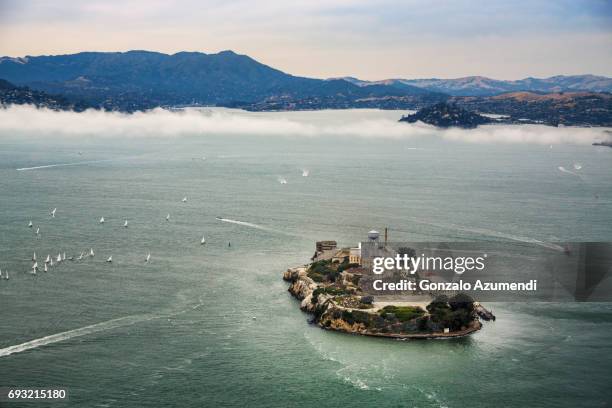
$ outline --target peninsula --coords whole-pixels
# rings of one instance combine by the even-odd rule
[[[338,248],[335,241],[319,241],[311,263],[288,269],[282,278],[290,283],[289,292],[300,301],[300,309],[313,315],[312,322],[324,329],[362,335],[400,339],[424,339],[458,337],[465,336],[480,330],[482,326],[480,319],[495,320],[494,316],[465,293],[407,293],[399,297],[390,298],[383,293],[376,293],[371,291],[372,276],[365,259],[361,257],[361,244],[356,248]],[[378,238],[378,233],[372,230],[368,236]]]

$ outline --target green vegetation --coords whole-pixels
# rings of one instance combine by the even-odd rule
[[[345,257],[343,261],[339,263],[335,263],[330,260],[321,260],[312,263],[309,268],[307,274],[311,278],[316,282],[335,282],[343,271],[355,265],[349,263],[348,257]]]
[[[448,328],[454,331],[466,326],[473,320],[473,299],[465,294],[461,293],[454,296],[449,299],[445,296],[441,296],[437,298],[428,305],[427,309],[431,316],[431,320],[438,329]]]
[[[420,317],[425,314],[425,311],[421,308],[417,306],[386,306],[379,311],[380,316],[386,319],[393,316],[402,322],[407,322],[416,318]]]
[[[334,282],[337,277],[338,273],[332,266],[331,260],[321,260],[312,263],[308,270],[307,275],[311,278],[316,282],[320,282],[329,281]]]
[[[318,296],[321,294],[329,294],[335,296],[339,296],[349,294],[350,292],[345,289],[334,287],[320,287],[316,289],[313,292],[311,300],[312,303],[316,303],[318,300]]]

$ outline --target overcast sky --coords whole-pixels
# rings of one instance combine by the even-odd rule
[[[172,53],[184,50],[212,53],[228,49],[251,56],[259,61],[292,74],[322,78],[352,75],[363,79],[453,77],[481,75],[502,79],[588,73],[612,76],[612,0],[572,1],[519,0],[511,1],[318,0],[195,0],[161,1],[156,0],[86,1],[56,0],[0,0],[0,55],[16,56],[72,53],[82,51],[121,51],[141,49]]]

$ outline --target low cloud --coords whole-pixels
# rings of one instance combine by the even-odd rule
[[[361,119],[358,113],[342,116],[343,120],[329,120],[329,112],[289,113],[254,113],[214,109],[174,111],[158,109],[130,114],[89,110],[81,113],[71,112],[59,112],[22,105],[0,109],[0,137],[51,135],[81,137],[171,137],[182,136],[205,137],[213,135],[247,135],[267,137],[350,137],[392,139],[425,138],[435,137],[453,141],[473,143],[581,144],[589,144],[597,140],[606,140],[609,136],[604,128],[558,128],[535,125],[520,125],[510,126],[492,125],[470,130],[456,129],[441,130],[424,124],[399,123],[396,118],[387,112],[379,116],[367,110]]]

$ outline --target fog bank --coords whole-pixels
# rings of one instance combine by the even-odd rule
[[[179,111],[171,111],[160,109],[130,114],[89,110],[81,113],[71,112],[58,112],[47,109],[40,109],[27,105],[14,105],[0,111],[0,137],[55,135],[63,136],[128,137],[132,138],[189,136],[202,137],[213,135],[235,135],[303,137],[347,137],[401,139],[425,137],[435,137],[455,141],[475,143],[582,144],[586,145],[598,140],[607,140],[610,136],[604,128],[559,128],[537,125],[491,125],[469,130],[455,128],[444,130],[420,123],[414,124],[400,123],[387,112],[379,118],[370,111],[360,119],[358,110],[343,121],[329,121],[330,112],[303,112],[296,114],[287,112],[255,113],[221,109],[190,109]],[[397,111],[397,118],[401,117],[402,111]]]

